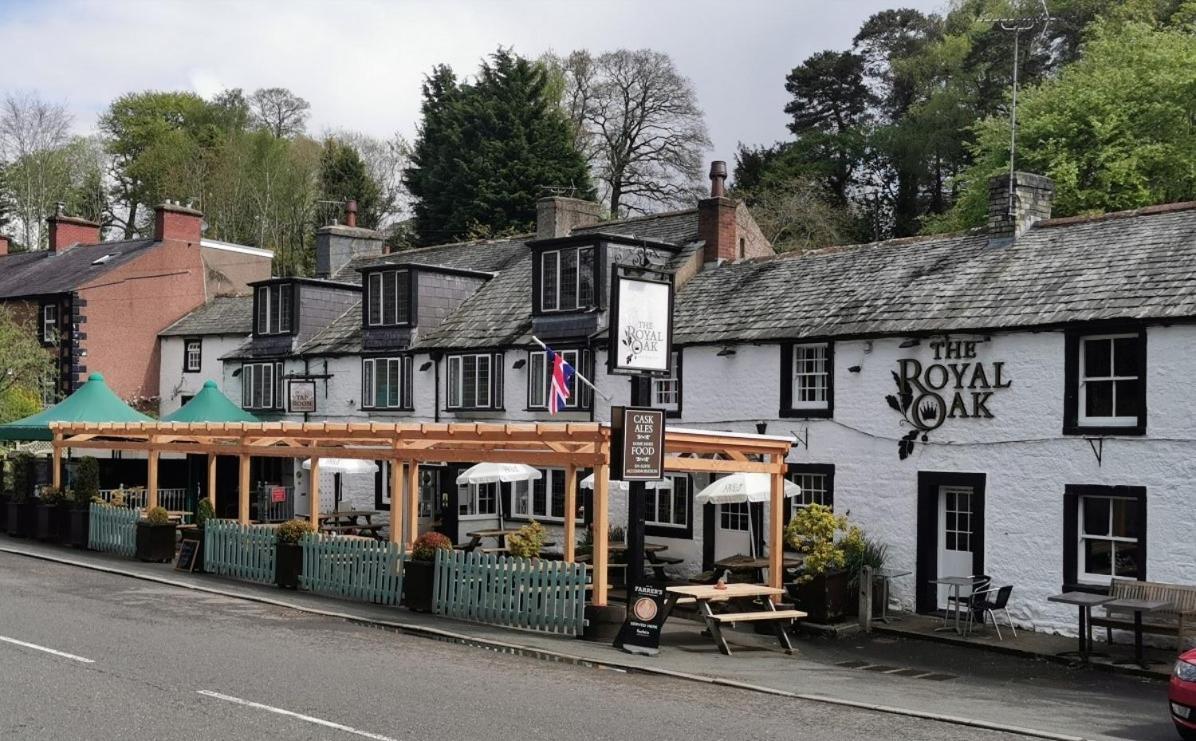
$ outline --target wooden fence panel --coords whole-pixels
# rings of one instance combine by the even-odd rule
[[[584,565],[538,559],[532,560],[479,552],[437,551],[434,591],[434,613],[461,619],[530,630],[579,636],[584,626],[586,572]]]
[[[307,534],[301,541],[303,552],[303,566],[300,582],[301,587],[319,594],[387,605],[397,605],[401,602],[402,580],[400,564],[403,558],[403,550],[396,544],[356,538]]]
[[[276,536],[277,528],[263,525],[243,525],[233,520],[209,519],[205,525],[204,560],[204,569],[209,573],[228,576],[242,580],[267,584],[275,583]]]
[[[136,545],[136,524],[140,516],[139,510],[113,506],[91,502],[89,517],[89,549],[98,551],[110,552],[129,557],[134,557]]]

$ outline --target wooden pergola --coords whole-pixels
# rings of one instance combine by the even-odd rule
[[[250,523],[250,461],[254,456],[310,459],[310,508],[314,526],[319,512],[319,462],[321,458],[351,458],[390,462],[390,538],[408,551],[418,535],[419,465],[443,462],[523,463],[531,466],[561,468],[565,471],[565,513],[575,512],[578,470],[591,467],[595,473],[593,525],[594,605],[607,604],[609,482],[611,428],[597,423],[287,423],[89,423],[55,422],[50,425],[53,436],[53,486],[60,486],[63,449],[74,448],[147,452],[147,507],[158,503],[158,462],[161,452],[207,455],[207,490],[215,505],[217,456],[239,457],[238,521]],[[769,585],[780,588],[782,577],[783,482],[791,440],[781,437],[671,428],[666,430],[664,468],[670,472],[726,473],[745,472],[765,473],[771,475]],[[564,517],[564,558],[574,561],[576,518]]]

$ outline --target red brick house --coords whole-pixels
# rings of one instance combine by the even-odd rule
[[[43,387],[43,396],[49,403],[71,392],[93,371],[103,372],[109,386],[123,398],[146,405],[159,394],[157,333],[214,296],[248,294],[248,283],[270,277],[272,253],[267,250],[203,239],[201,212],[168,202],[156,208],[152,238],[102,243],[98,224],[59,213],[49,219],[49,250],[10,254],[8,239],[0,235],[0,303],[13,309],[19,318],[28,322],[58,362],[55,377]]]

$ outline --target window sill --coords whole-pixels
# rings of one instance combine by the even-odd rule
[[[560,411],[559,414],[576,413],[583,414],[591,412],[591,408],[587,407],[575,407],[573,408],[565,408]],[[526,407],[521,411],[533,413],[549,413],[547,407]]]
[[[456,408],[446,408],[442,411],[446,413],[460,413],[464,412],[468,413],[485,412],[504,412],[506,408],[498,407],[458,407]]]
[[[1146,432],[1146,423],[1144,419],[1137,424],[1127,426],[1113,425],[1083,425],[1071,423],[1064,425],[1063,435],[1088,436],[1144,436]]]
[[[833,417],[833,409],[829,407],[823,408],[779,409],[779,417],[784,418],[815,419],[825,419]]]
[[[370,412],[411,413],[415,411],[413,407],[373,407],[363,406],[359,409],[364,412]]]

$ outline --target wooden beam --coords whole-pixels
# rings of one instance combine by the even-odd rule
[[[207,495],[214,512],[216,507],[217,501],[216,483],[217,477],[217,456],[213,453],[209,453],[207,457]]]
[[[159,499],[158,492],[159,452],[156,448],[152,448],[148,451],[147,462],[147,498],[146,502],[147,510],[157,507]]]
[[[769,586],[779,589],[782,588],[783,575],[782,571],[784,504],[784,475],[779,471],[771,475],[769,535],[768,539],[769,557]],[[775,455],[770,457],[774,463],[784,464],[784,456]],[[774,595],[772,599],[774,603],[780,601],[780,595]]]
[[[694,458],[666,457],[664,461],[665,471],[682,472],[703,472],[726,473],[750,472],[771,474],[775,472],[783,472],[785,465],[768,462],[734,461]]]
[[[578,480],[576,466],[568,465],[565,470],[565,499],[564,522],[564,561],[572,563],[575,557],[576,531],[576,501]]]
[[[238,521],[242,524],[249,524],[250,520],[250,456],[246,453],[242,453],[239,457],[239,492]]]
[[[596,606],[606,606],[608,598],[608,565],[609,561],[608,544],[609,504],[608,490],[609,486],[609,465],[604,462],[595,467],[595,483],[593,492],[593,506],[594,510],[592,518],[593,538],[592,552],[593,574],[593,592],[592,603]],[[567,519],[571,519],[570,513],[566,513]]]
[[[402,533],[403,487],[404,465],[399,460],[392,459],[387,462],[389,469],[390,522],[389,528],[390,534],[390,543],[401,544],[403,540]]]
[[[61,490],[62,486],[62,441],[63,437],[62,433],[56,431],[53,436],[52,463],[52,486],[57,489]],[[22,492],[21,496],[28,496],[28,492]]]
[[[320,495],[320,469],[319,471],[320,460],[317,456],[310,458],[309,485],[310,521],[314,531],[319,532]]]
[[[418,535],[419,488],[418,484],[419,464],[414,461],[407,463],[407,485],[406,498],[407,506],[404,520],[406,535],[404,546],[405,551],[410,552]]]

